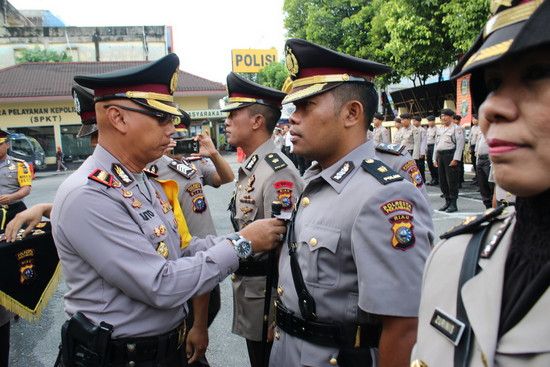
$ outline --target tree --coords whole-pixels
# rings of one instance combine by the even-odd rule
[[[468,50],[472,43],[480,32],[489,15],[489,2],[485,0],[451,0],[442,6],[442,9],[446,14],[443,19],[443,23],[447,26],[448,34],[450,37],[451,42],[458,54],[463,54]]]
[[[20,55],[16,57],[16,63],[33,62],[68,62],[72,61],[72,57],[64,51],[58,52],[53,50],[43,49],[37,47],[33,49],[25,49],[21,51]]]
[[[272,63],[262,69],[257,75],[257,83],[273,88],[281,90],[282,86],[289,75],[285,65],[284,61]]]

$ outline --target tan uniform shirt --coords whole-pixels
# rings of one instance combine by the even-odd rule
[[[548,322],[548,310],[550,310],[550,289],[546,291],[519,323],[497,340],[500,317],[505,265],[511,242],[514,225],[513,208],[508,208],[498,221],[494,222],[486,240],[486,244],[498,237],[497,233],[509,219],[511,223],[504,229],[503,235],[489,258],[481,257],[478,263],[481,269],[479,273],[465,283],[461,290],[464,305],[475,336],[470,367],[521,366],[550,366],[550,322]],[[446,336],[446,332],[456,330],[456,308],[459,276],[466,247],[472,237],[471,233],[455,236],[439,244],[432,252],[426,264],[423,280],[418,327],[417,342],[412,354],[412,360],[421,360],[428,366],[452,366],[455,348],[452,337]]]
[[[285,155],[278,151],[271,138],[259,147],[250,156],[239,169],[236,186],[236,219],[241,229],[254,220],[271,217],[271,203],[276,200],[283,202],[283,211],[291,211],[303,188],[303,182],[298,172],[291,161]],[[243,276],[233,275],[233,300],[234,304],[233,333],[254,341],[261,341],[262,324],[264,304],[266,276]],[[257,259],[267,257],[266,252],[254,255]]]

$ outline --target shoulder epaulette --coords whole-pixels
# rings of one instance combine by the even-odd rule
[[[397,156],[401,155],[405,148],[405,146],[401,144],[392,144],[380,143],[376,146],[375,150],[380,152],[392,154]]]
[[[154,165],[149,169],[145,168],[144,167],[143,172],[149,177],[157,178],[158,176],[158,175],[154,170],[152,167],[156,165]],[[158,168],[157,169],[158,171]]]
[[[275,171],[281,170],[282,169],[288,166],[286,162],[276,153],[270,153],[266,155],[265,159],[269,166]]]
[[[492,208],[487,210],[483,213],[479,215],[475,216],[470,216],[464,219],[462,223],[455,226],[440,236],[441,239],[447,239],[459,235],[467,233],[472,233],[477,231],[483,224],[492,222],[501,215],[506,207],[505,205],[501,205],[496,208]]]
[[[184,158],[185,160],[190,162],[200,160],[204,158],[200,156],[189,156]]]
[[[112,175],[106,171],[103,170],[98,168],[93,171],[88,177],[88,179],[90,179],[100,183],[109,188],[113,187],[113,175]]]
[[[393,182],[400,181],[404,179],[401,175],[396,172],[382,162],[378,160],[370,159],[366,159],[361,163],[361,167],[368,173],[375,177],[381,184],[385,185]]]
[[[175,161],[177,160],[173,160],[169,163],[168,167],[188,179],[190,179],[196,172],[196,171],[192,166],[187,164],[188,163],[181,162]]]

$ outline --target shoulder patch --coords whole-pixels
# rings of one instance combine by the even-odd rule
[[[381,152],[396,155],[398,156],[401,155],[405,148],[405,146],[401,144],[392,144],[380,143],[376,146],[375,150]]]
[[[467,217],[462,223],[451,228],[451,229],[440,236],[441,239],[447,239],[458,235],[475,232],[482,224],[487,223],[494,221],[497,217],[501,215],[506,207],[505,205],[501,205],[500,207],[494,208],[489,209],[480,215]]]
[[[93,171],[87,178],[97,182],[98,182],[109,188],[113,187],[113,175],[112,175],[106,171],[103,170],[98,168]]]
[[[196,170],[191,166],[183,162],[178,162],[174,160],[172,160],[168,166],[170,168],[186,178],[189,179],[196,173]]]
[[[255,154],[248,160],[244,167],[246,170],[251,171],[252,169],[256,164],[258,160],[258,155]]]
[[[404,178],[396,172],[382,162],[378,160],[370,159],[366,159],[362,162],[361,166],[365,171],[375,177],[381,184],[385,185],[394,182],[398,181],[402,181]]]
[[[280,170],[288,166],[286,162],[276,153],[270,153],[266,155],[265,159],[266,161],[273,170],[276,171]]]

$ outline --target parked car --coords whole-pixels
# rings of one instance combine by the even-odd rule
[[[7,153],[12,157],[24,160],[32,166],[34,171],[46,168],[45,157],[45,152],[41,145],[35,138],[27,136],[21,133],[10,133],[10,148]]]

